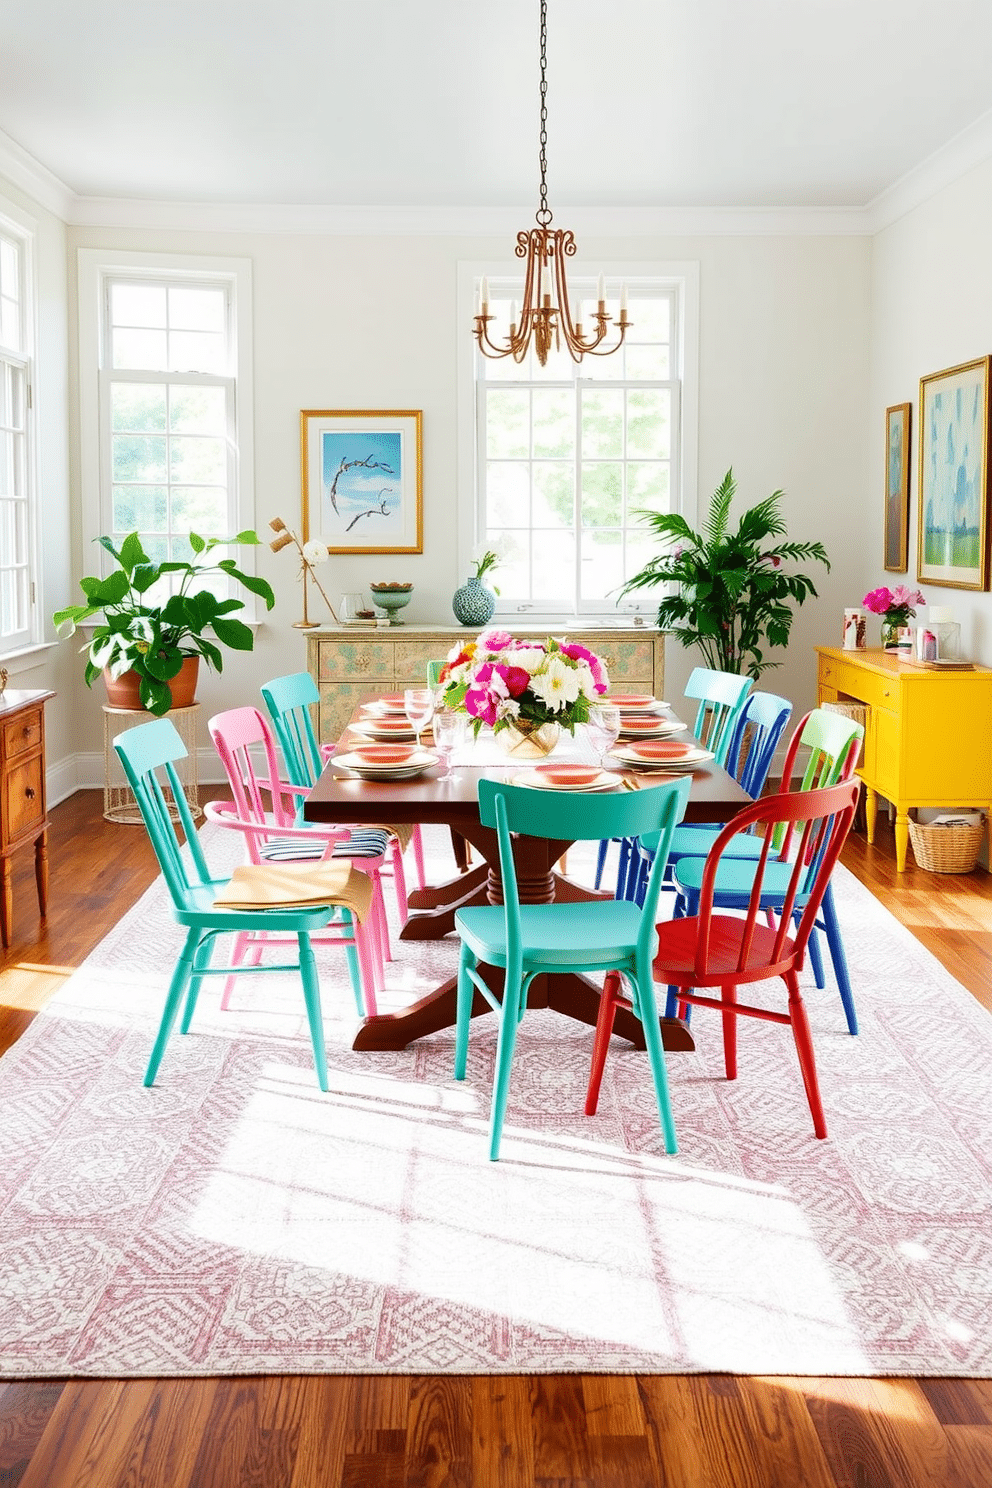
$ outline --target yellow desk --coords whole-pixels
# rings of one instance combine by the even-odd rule
[[[898,870],[905,870],[909,840],[908,813],[911,808],[985,808],[992,860],[992,670],[978,667],[972,671],[924,670],[881,650],[849,651],[818,646],[818,702],[855,701],[868,706],[863,765],[858,772],[865,783],[868,840],[873,842],[879,794],[896,806],[895,838]]]

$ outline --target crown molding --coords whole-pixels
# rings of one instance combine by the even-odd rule
[[[0,175],[24,193],[33,201],[67,222],[71,221],[71,213],[77,197],[59,178],[8,135],[0,129]]]
[[[185,231],[342,236],[407,236],[512,237],[530,221],[530,208],[319,206],[185,203],[116,198],[74,197],[67,220],[73,225]],[[558,212],[558,221],[578,234],[600,237],[826,235],[861,235],[868,231],[863,208],[644,208],[568,207]]]
[[[889,226],[934,196],[943,189],[992,157],[992,109],[983,115],[881,193],[868,204],[866,215],[872,236]]]

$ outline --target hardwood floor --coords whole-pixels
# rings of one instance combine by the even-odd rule
[[[521,1377],[284,1377],[122,1381],[19,1381],[0,1386],[0,1488],[319,1488],[631,1488],[655,1484],[670,1488],[974,1488],[992,1483],[992,1381],[566,1375]],[[0,957],[0,1051],[15,1041],[43,1001],[152,880],[156,871],[143,829],[104,823],[100,792],[82,792],[52,811],[51,910],[47,925],[39,927],[30,853],[15,863],[14,944]],[[992,1011],[992,876],[983,873],[941,878],[912,869],[897,876],[891,837],[882,823],[875,848],[854,837],[844,852],[847,865],[975,995]]]

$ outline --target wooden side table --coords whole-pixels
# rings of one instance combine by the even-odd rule
[[[11,858],[13,853],[33,841],[35,851],[35,872],[39,909],[42,918],[46,916],[48,898],[47,819],[45,774],[44,703],[55,695],[52,691],[10,689],[0,697],[0,859],[2,863],[2,886],[0,890],[0,935],[4,949],[10,945],[13,904]]]
[[[105,762],[104,819],[124,824],[140,824],[144,821],[113,745],[113,738],[131,728],[150,722],[154,716],[146,710],[119,709],[103,705]],[[199,702],[184,708],[172,708],[166,716],[175,726],[187,750],[187,757],[175,762],[177,774],[194,820],[203,815],[198,799],[198,775],[196,749],[196,733]],[[165,788],[166,797],[173,820],[178,820],[178,812]]]

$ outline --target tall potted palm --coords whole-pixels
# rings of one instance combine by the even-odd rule
[[[821,542],[773,541],[784,536],[787,529],[779,507],[783,492],[778,491],[745,512],[734,531],[730,526],[730,510],[737,488],[730,469],[713,494],[701,532],[695,532],[680,514],[640,513],[666,547],[622,587],[623,592],[674,585],[660,601],[657,614],[658,627],[675,635],[685,647],[697,646],[711,669],[759,677],[764,670],[779,664],[765,657],[764,648],[787,647],[794,615],[792,609],[818,594],[809,575],[789,569],[791,563],[813,560],[831,566]]]
[[[211,574],[223,574],[263,600],[271,610],[275,596],[267,581],[239,570],[235,558],[217,558],[215,550],[233,545],[259,545],[258,535],[248,529],[230,538],[203,538],[192,532],[188,536],[193,559],[153,562],[144,551],[137,532],[129,533],[118,550],[106,535],[97,539],[116,564],[106,578],[86,577],[79,581],[87,603],[65,607],[53,616],[54,624],[71,636],[80,625],[100,614],[103,618],[82,650],[87,654],[85,681],[89,687],[101,673],[106,679],[111,706],[143,708],[158,716],[194,696],[199,658],[219,672],[223,669],[222,645],[241,652],[253,650],[253,630],[234,615],[245,608],[244,601],[234,598],[220,599],[204,582]],[[160,581],[170,576],[179,583],[168,595]],[[185,693],[178,692],[182,680],[186,683]]]

